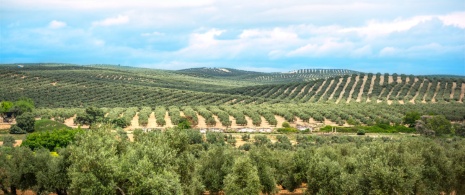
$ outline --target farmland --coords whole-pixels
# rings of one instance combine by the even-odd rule
[[[26,104],[34,104],[32,109],[19,116],[32,118],[36,125],[26,131],[9,131],[19,126],[2,122],[0,130],[0,190],[6,193],[18,190],[31,190],[38,193],[75,194],[219,194],[280,194],[414,194],[463,193],[465,148],[465,103],[465,77],[454,76],[366,73],[342,69],[304,69],[281,73],[266,73],[223,68],[194,68],[175,71],[104,65],[42,64],[0,64],[0,102],[11,102],[11,111],[17,112]],[[413,122],[407,123],[408,115],[417,116]],[[20,147],[13,147],[15,139],[22,142]]]

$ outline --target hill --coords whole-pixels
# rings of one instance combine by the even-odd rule
[[[402,104],[409,103],[464,102],[463,98],[465,91],[465,77],[437,76],[423,76],[388,74],[368,74],[347,70],[337,70],[309,69],[293,71],[286,73],[264,73],[222,68],[197,68],[175,71],[103,65],[84,66],[64,64],[25,64],[20,67],[16,64],[0,65],[0,100],[15,100],[21,97],[29,97],[35,100],[38,107],[51,108],[99,106],[97,107],[164,106],[222,105],[241,104],[284,103],[323,103],[327,102],[344,103],[359,102],[363,103],[374,102],[398,103]]]
[[[228,68],[207,68],[193,68],[181,70],[177,71],[177,72],[191,76],[222,79],[241,80],[263,83],[271,84],[310,81],[319,79],[323,79],[336,76],[341,76],[351,74],[357,74],[358,72],[349,70],[341,69],[306,69],[296,70],[285,73],[268,73],[248,71],[234,69]]]

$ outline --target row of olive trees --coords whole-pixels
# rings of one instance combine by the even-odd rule
[[[208,191],[212,194],[223,192],[227,194],[276,194],[279,185],[290,191],[307,186],[305,190],[309,194],[433,194],[454,192],[461,194],[465,193],[465,164],[465,141],[462,137],[448,140],[417,137],[397,138],[399,139],[340,136],[328,137],[310,136],[297,136],[297,143],[293,146],[287,136],[276,136],[277,142],[273,143],[265,135],[245,136],[247,143],[238,148],[232,147],[234,138],[220,133],[208,133],[205,137],[197,131],[180,128],[144,133],[138,130],[134,134],[134,141],[130,142],[124,133],[112,131],[104,126],[99,128],[77,133],[73,143],[55,153],[36,146],[34,152],[28,147],[17,147],[13,148],[9,145],[0,147],[0,189],[7,193],[29,189],[41,194],[55,193],[60,194],[198,194]]]

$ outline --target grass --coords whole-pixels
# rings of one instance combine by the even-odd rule
[[[36,121],[34,126],[35,132],[46,131],[58,130],[65,129],[73,129],[67,126],[62,123],[58,122],[48,119],[41,119],[43,120],[38,120]]]

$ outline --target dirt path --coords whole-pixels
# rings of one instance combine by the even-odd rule
[[[301,99],[307,98],[306,97],[315,87],[315,85],[314,85],[308,90],[307,94],[303,95]]]
[[[347,98],[346,103],[350,103],[351,98],[352,100],[352,95],[354,92],[355,88],[357,85],[360,79],[360,77],[358,74],[355,79],[355,81],[349,93],[348,100]]]
[[[431,102],[435,103],[436,101],[437,103],[436,98],[437,94],[439,90],[439,87],[441,82],[438,82],[433,96],[431,100]]]
[[[337,83],[335,88],[331,94],[329,98],[329,100],[333,99],[334,95],[341,83],[343,79],[344,78],[339,78],[339,79],[338,83]]]
[[[205,118],[198,114],[197,113],[198,123],[196,127],[199,128],[204,129],[202,128],[207,128],[206,122]]]
[[[461,89],[460,102],[464,102],[463,101],[465,94],[465,83],[462,83]]]
[[[394,81],[393,77],[392,76],[388,76],[388,84],[395,82]]]
[[[69,127],[73,128],[77,128],[80,126],[75,124],[74,125],[74,120],[77,116],[76,114],[72,117],[64,120],[66,121],[63,123]],[[82,125],[81,128],[89,128],[89,125]]]
[[[222,124],[219,119],[218,116],[214,115],[212,115],[216,122],[216,125],[211,127],[216,128],[224,128],[224,126],[222,126]]]
[[[297,87],[293,87],[295,88],[287,95],[291,95],[294,94],[297,89]]]
[[[384,77],[385,79],[384,75],[380,75],[380,78],[379,85],[383,85],[384,83]]]
[[[168,112],[166,112],[164,118],[164,119],[166,123],[167,124],[163,127],[167,128],[175,126],[173,125],[171,120],[168,114]]]
[[[232,116],[230,114],[229,119],[231,122],[231,126],[229,127],[234,128],[239,128],[242,126],[238,126],[236,122],[236,119]]]
[[[300,91],[297,95],[298,95],[302,94],[305,90],[307,88],[311,86],[309,85],[305,85]],[[313,87],[313,86],[312,85],[312,87]],[[309,91],[310,91],[310,90],[309,89]]]
[[[258,127],[263,128],[271,128],[271,127],[264,117],[262,115],[261,117],[261,121],[262,119],[261,125]]]
[[[250,117],[246,116],[245,117],[245,118],[247,122],[247,127],[255,127],[257,126],[253,125],[253,121]]]
[[[366,93],[367,99],[366,103],[367,102],[371,102],[371,100],[372,99],[368,98],[368,94],[371,94],[373,90],[375,82],[374,82],[377,76],[375,74],[372,78],[372,80],[370,84],[370,87],[368,93],[367,95]]]
[[[321,85],[320,85],[315,93],[316,94],[320,93],[319,92],[325,84],[327,82],[327,78],[326,81],[325,79]],[[315,98],[313,97],[309,98],[311,99]]]
[[[138,117],[139,112],[136,112],[135,116],[133,116],[133,120],[132,118],[130,126],[126,127],[125,129],[126,131],[131,130],[137,129],[138,128],[142,128],[139,125],[139,115]]]
[[[420,90],[423,86],[424,84],[424,80],[423,80],[418,89],[418,90],[412,100],[409,101],[414,104],[415,102],[415,100],[418,96],[420,92]]]
[[[147,126],[147,128],[157,128],[156,120],[154,112],[152,112],[149,116]]]
[[[321,97],[320,97],[318,101],[322,100],[322,99],[326,94],[333,84],[334,84],[335,80],[333,78],[330,83],[326,89],[325,90]]]
[[[417,81],[418,83],[417,79],[414,79],[414,80],[406,94],[406,96],[410,94],[412,90],[416,83]],[[410,79],[407,77],[406,85],[408,83]],[[399,93],[400,95],[400,90]],[[404,98],[403,96],[402,99]]]
[[[452,100],[454,96],[455,90],[457,86],[457,84],[458,83],[454,82],[452,84],[451,92],[449,98]]]
[[[74,121],[74,120],[77,116],[76,113],[73,117],[66,119],[65,120],[64,124],[70,127],[71,127],[75,126]]]
[[[428,81],[428,85],[425,93],[423,97],[421,102],[424,103],[426,103],[426,97],[428,93],[428,92],[430,89],[432,85],[432,83]]]
[[[287,122],[286,121],[283,117],[276,115],[275,114],[276,121],[277,119],[277,123],[276,127],[282,127],[283,122]]]
[[[339,103],[347,89],[347,87],[351,80],[351,77],[348,77],[347,82],[346,82],[342,91],[339,97],[336,102],[336,104]]]
[[[366,81],[368,80],[368,76],[366,74],[363,79],[363,81],[359,92],[357,97],[356,102],[361,102],[361,99],[363,94],[363,90],[365,87]]]

